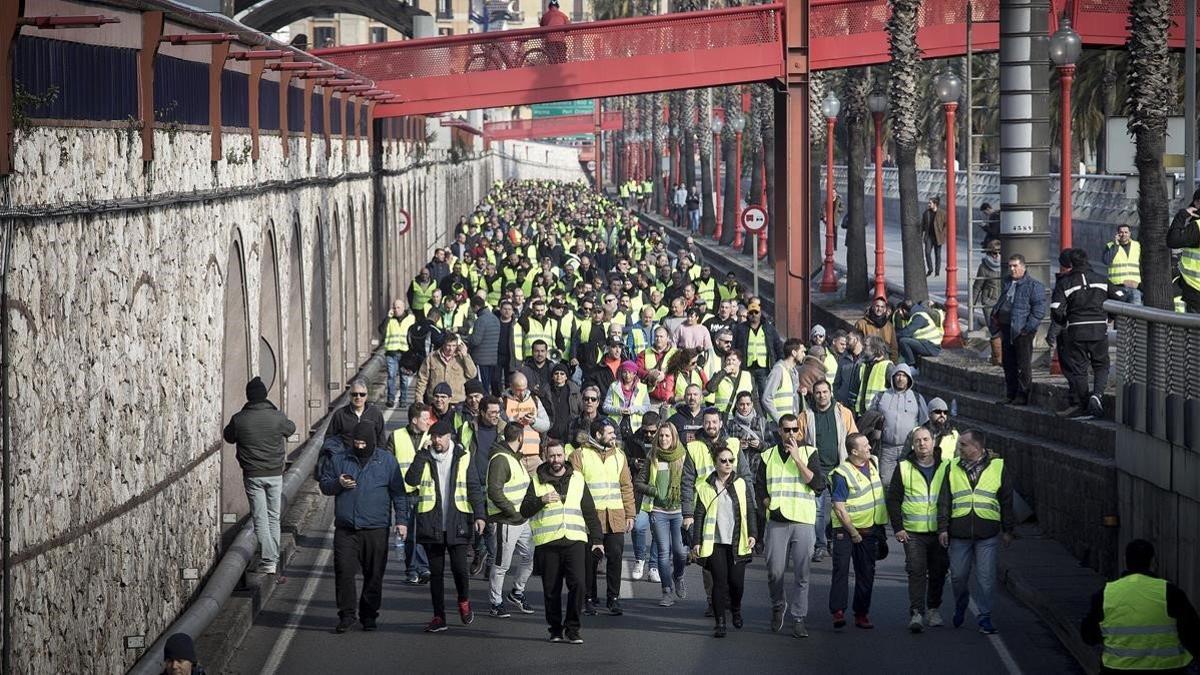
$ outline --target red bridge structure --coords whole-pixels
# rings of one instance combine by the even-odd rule
[[[520,139],[552,138],[595,133],[598,128],[593,114],[576,114],[527,119],[490,122],[485,123],[483,131],[485,142]],[[599,131],[618,131],[623,128],[624,120],[623,112],[618,111],[604,111],[601,116]]]
[[[888,0],[789,0],[779,3],[538,28],[315,50],[313,54],[374,81],[376,87],[397,96],[373,106],[372,116],[379,118],[772,81],[778,84],[775,103],[777,134],[790,142],[776,144],[776,188],[770,210],[784,227],[772,227],[778,319],[789,335],[807,335],[809,287],[808,227],[808,76],[811,71],[884,63],[889,60],[886,31]],[[946,57],[966,54],[968,13],[976,24],[971,42],[976,53],[999,49],[999,1],[927,0],[920,6],[918,41],[926,58]],[[1054,18],[1066,10],[1085,45],[1114,46],[1126,43],[1128,0],[1052,0],[1051,32],[1056,29]],[[1183,47],[1182,1],[1174,0],[1176,20],[1168,39],[1173,48]],[[593,118],[593,132],[601,122]]]

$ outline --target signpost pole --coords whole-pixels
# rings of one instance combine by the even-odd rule
[[[753,261],[753,285],[754,295],[757,299],[759,296],[759,257],[757,254],[757,248],[755,248],[755,254],[752,255]],[[762,230],[754,234],[757,244],[761,242]]]

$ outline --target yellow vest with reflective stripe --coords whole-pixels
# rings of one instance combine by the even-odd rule
[[[748,371],[740,370],[736,378],[736,382],[729,376],[724,377],[717,385],[711,401],[716,408],[725,414],[730,410],[731,404],[740,392],[752,392],[753,380]]]
[[[541,321],[531,315],[526,321],[528,328],[517,322],[514,326],[514,338],[515,358],[519,361],[531,355],[533,343],[540,339],[545,342],[548,348],[552,348],[555,344],[554,335],[557,329],[557,322],[548,316]]]
[[[607,395],[607,402],[611,408],[619,409],[624,406],[624,401],[620,392],[622,387],[621,381],[617,381],[610,385]],[[645,385],[638,382],[633,396],[630,402],[630,407],[640,407],[646,404],[648,397],[648,391]],[[638,412],[634,412],[629,415],[630,419],[630,428],[635,431],[640,428],[643,414]],[[609,415],[610,419],[619,427],[623,415],[618,411],[617,413]]]
[[[675,376],[674,387],[674,395],[677,400],[683,400],[687,388],[693,384],[699,387],[703,393],[704,387],[704,383],[699,368],[689,373],[685,371],[681,372]]]
[[[623,451],[617,449],[605,461],[593,448],[582,448],[579,452],[581,463],[580,472],[598,510],[611,510],[618,511],[624,509],[621,493],[620,475],[627,462]]]
[[[1167,581],[1146,575],[1134,573],[1106,584],[1103,596],[1103,619],[1100,624],[1104,644],[1102,662],[1105,667],[1114,670],[1159,670],[1180,669],[1191,663],[1192,656],[1179,641],[1176,620],[1168,615],[1166,594]]]
[[[1193,289],[1200,291],[1200,248],[1184,248],[1181,253],[1181,257],[1179,263],[1179,270],[1184,281]],[[1200,230],[1200,217],[1193,222],[1195,226]]]
[[[693,440],[686,444],[686,450],[696,470],[697,484],[715,470],[715,466],[710,455],[708,446],[703,440]],[[732,452],[736,468],[740,453],[740,440],[733,438],[725,438],[725,444]]]
[[[1131,239],[1128,254],[1124,248],[1115,242],[1110,242],[1107,247],[1115,249],[1115,254],[1108,267],[1109,281],[1114,284],[1122,284],[1126,281],[1131,281],[1139,285],[1141,281],[1140,266],[1140,243]]]
[[[467,477],[469,462],[469,454],[464,454],[458,461],[458,465],[453,486],[454,495],[453,504],[460,513],[471,514],[472,510],[468,497],[467,488]],[[431,470],[432,462],[426,464],[418,488],[418,513],[427,513],[434,509],[437,499],[437,489]],[[446,452],[454,452],[453,449]]]
[[[919,316],[923,316],[927,322],[925,326],[915,332],[912,337],[918,340],[925,341],[940,345],[943,338],[943,331],[941,327],[930,313],[926,311],[918,311],[910,318],[910,322]]]
[[[570,477],[566,496],[560,494],[559,502],[547,504],[529,520],[534,546],[540,546],[564,538],[572,541],[587,542],[588,535],[582,509],[582,499],[584,488],[584,479],[576,473]],[[531,479],[535,495],[540,498],[554,490],[553,486],[543,483],[536,475]]]
[[[881,525],[887,523],[887,517],[884,490],[875,458],[871,457],[868,464],[870,475],[869,479],[847,459],[833,471],[845,479],[850,492],[844,505],[856,530],[867,529],[875,525]],[[835,526],[841,527],[843,524],[835,509],[833,515]]]
[[[712,555],[715,545],[718,501],[718,493],[706,479],[712,471],[697,475],[696,490],[696,503],[704,505],[706,513],[702,527],[699,558],[706,558]],[[747,510],[746,497],[747,488],[744,479],[736,477],[728,486],[736,495],[736,507],[740,515],[739,537],[736,543],[736,555],[741,556],[750,556],[750,548],[748,542]]]
[[[402,427],[393,431],[393,443],[394,453],[400,468],[401,476],[406,474],[418,450],[428,446],[428,432],[424,433],[415,448],[407,427]],[[417,493],[417,488],[406,485],[408,494]]]
[[[1000,503],[998,497],[1003,468],[1003,459],[993,458],[980,475],[974,488],[972,488],[966,473],[958,462],[954,462],[949,471],[949,484],[951,491],[951,518],[965,517],[973,511],[980,519],[996,521],[1001,521]]]
[[[720,284],[716,287],[721,301],[735,299],[738,294],[738,290],[736,286],[731,286],[724,284]]]
[[[384,346],[385,352],[403,352],[408,351],[409,347],[408,340],[408,331],[415,323],[415,317],[411,314],[407,314],[402,318],[393,317],[388,321],[385,334]]]
[[[767,495],[770,499],[770,509],[779,511],[784,518],[795,523],[812,524],[816,523],[816,502],[812,489],[804,480],[799,469],[791,457],[781,458],[778,449],[772,448],[767,451],[765,460]],[[806,445],[800,447],[803,461],[807,462],[816,449]]]
[[[632,353],[637,354],[645,352],[652,341],[646,336],[647,332],[644,327],[635,326],[630,330],[630,334],[632,343]],[[647,369],[652,369],[649,363],[650,356],[652,349],[647,355]],[[652,336],[657,327],[653,327],[650,332]]]
[[[507,451],[493,455],[489,463],[489,472],[491,467],[497,460],[508,464],[510,476],[503,486],[503,493],[506,500],[516,508],[513,509],[518,511],[530,482],[530,476],[515,456]],[[489,495],[487,502],[487,512],[490,517],[501,512]]]
[[[932,533],[937,531],[937,513],[939,493],[952,460],[945,459],[936,467],[931,483],[927,484],[922,473],[913,461],[905,460],[900,463],[899,467],[904,488],[904,498],[901,506],[902,516],[902,527],[906,532],[921,533]]]
[[[784,369],[778,389],[771,393],[772,403],[779,416],[772,420],[778,424],[782,415],[790,413],[795,414],[796,401],[795,396],[796,393],[795,384],[788,369]]]
[[[827,350],[823,361],[826,371],[826,381],[832,386],[835,379],[838,367],[837,358],[831,350]]]
[[[867,410],[876,395],[886,390],[887,386],[887,371],[891,368],[892,362],[886,359],[881,361],[869,364],[859,364],[860,388],[860,394],[855,402],[855,413],[860,414]],[[869,377],[866,376],[867,367],[871,368]]]
[[[411,302],[413,310],[423,312],[428,308],[433,292],[437,287],[436,283],[432,280],[424,285],[414,279],[411,284],[412,296]]]
[[[746,360],[746,364],[747,368],[758,367],[764,368],[768,366],[768,353],[765,330],[761,326],[757,329],[749,329],[748,334]]]
[[[716,280],[710,277],[707,281],[698,278],[694,283],[697,291],[697,296],[705,301],[707,308],[713,308],[716,295]]]
[[[652,347],[642,350],[646,370],[653,370],[663,368],[677,349],[671,346],[664,354],[660,362],[658,355]]]

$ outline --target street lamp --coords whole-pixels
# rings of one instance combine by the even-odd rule
[[[834,135],[837,116],[840,110],[840,102],[833,90],[829,92],[821,104],[821,111],[827,122],[827,148],[826,225],[825,257],[821,284],[819,291],[825,293],[837,291],[837,282],[834,270],[834,238],[836,234],[834,223]]]
[[[735,215],[734,238],[731,245],[735,250],[741,248],[743,244],[744,230],[741,220],[741,179],[742,135],[746,123],[745,116],[739,111],[735,109],[729,115],[729,123],[735,134],[735,166],[734,170],[735,184],[734,198],[735,204]]]
[[[724,127],[724,121],[722,117],[714,113],[711,120],[711,126],[713,134],[714,150],[714,174],[716,202],[716,225],[713,235],[715,240],[719,242],[723,233],[723,214],[721,205],[722,183],[720,179],[721,158],[720,147],[720,135]]]
[[[884,216],[882,167],[883,163],[883,127],[884,115],[888,108],[888,98],[882,90],[877,90],[867,97],[867,106],[873,117],[875,137],[874,155],[875,177],[875,286],[874,297],[886,297]]]
[[[946,302],[946,313],[943,323],[944,334],[942,346],[948,348],[962,348],[962,338],[958,322],[956,228],[957,203],[955,157],[955,114],[962,91],[962,83],[958,76],[951,71],[946,71],[935,79],[935,91],[945,111],[946,155],[946,191],[947,239],[946,248],[947,258],[946,267],[947,279]]]
[[[1075,64],[1081,53],[1081,40],[1079,34],[1073,30],[1069,17],[1064,13],[1060,20],[1059,28],[1050,39],[1049,54],[1058,71],[1060,78],[1060,134],[1061,156],[1060,215],[1060,251],[1072,247],[1072,238],[1071,119],[1071,91],[1075,69]]]

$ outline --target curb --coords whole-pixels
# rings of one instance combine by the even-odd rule
[[[1100,671],[1101,663],[1098,650],[1087,644],[1082,639],[1078,622],[1065,615],[1062,611],[1046,600],[1044,595],[1025,579],[1023,574],[1007,563],[1001,555],[998,561],[998,572],[1005,589],[1049,626],[1060,642],[1087,673],[1095,673]]]

